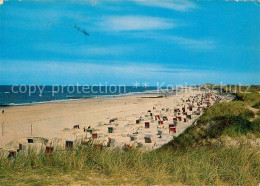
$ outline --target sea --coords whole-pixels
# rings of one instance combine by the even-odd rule
[[[154,94],[163,95],[163,89],[158,90],[157,86],[149,86],[145,87],[137,86],[81,86],[34,86],[26,85],[20,86],[4,85],[0,85],[0,107],[3,107],[15,105],[24,105],[37,104],[49,102],[53,102],[74,100],[85,99],[99,97],[114,97],[131,95],[140,94]]]

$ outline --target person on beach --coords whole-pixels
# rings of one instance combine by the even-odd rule
[[[4,114],[4,110],[2,110],[2,114]]]

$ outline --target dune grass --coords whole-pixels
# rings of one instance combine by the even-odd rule
[[[73,150],[55,151],[51,157],[47,156],[43,153],[38,155],[31,151],[28,156],[18,155],[16,158],[0,160],[0,185],[27,184],[47,185],[50,184],[78,184],[82,183],[87,184],[172,184],[199,185],[203,184],[210,185],[216,184],[241,185],[257,185],[260,181],[260,172],[259,168],[260,164],[259,150],[252,148],[223,148],[201,147],[185,150],[164,150],[160,149],[155,151],[149,152],[136,149],[132,149],[125,151],[117,149],[112,150],[106,149],[101,150],[91,146],[80,146]]]
[[[211,108],[207,109],[205,113],[199,118],[199,122],[204,123],[206,123],[213,119],[217,117],[226,116],[240,116],[247,119],[250,119],[254,117],[254,113],[250,110],[245,107],[246,104],[244,102],[240,101],[233,101],[231,102],[224,102],[213,105]]]
[[[253,120],[252,123],[252,129],[255,133],[256,132],[260,133],[260,117],[259,116]]]
[[[243,85],[219,85],[211,84],[207,84],[206,87],[210,89],[219,90],[221,91],[219,92],[225,93],[229,92],[230,93],[244,93],[259,92],[260,90],[260,85],[251,85],[247,86]]]
[[[162,147],[168,149],[169,146],[174,149],[179,148],[188,148],[200,145],[211,145],[212,139],[216,139],[223,135],[226,135],[231,137],[246,136],[253,136],[260,137],[260,133],[259,131],[260,125],[259,118],[253,119],[255,115],[254,112],[247,108],[247,102],[243,101],[233,101],[229,102],[225,102],[214,104],[212,107],[208,108],[198,120],[196,125],[188,128],[181,134],[176,138],[169,143]],[[248,135],[251,133],[253,135]]]
[[[244,101],[246,103],[254,107],[255,108],[259,109],[260,101],[260,96],[259,92],[244,93],[240,93],[240,92],[236,94],[238,100]]]

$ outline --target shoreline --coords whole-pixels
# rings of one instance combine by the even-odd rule
[[[55,100],[47,101],[38,102],[26,103],[21,103],[13,104],[13,103],[6,105],[0,105],[0,109],[5,108],[12,107],[31,106],[41,104],[57,103],[61,102],[78,101],[90,99],[109,98],[107,99],[112,98],[122,97],[131,96],[144,95],[140,98],[161,98],[165,96],[164,94],[163,96],[162,93],[157,93],[162,95],[154,96],[145,97],[148,95],[154,95],[153,93],[149,94],[145,94],[141,93],[140,94],[136,94],[118,95],[108,95],[100,96],[90,97],[78,98],[72,99],[74,98],[68,99]],[[171,95],[173,95],[172,93]]]
[[[57,99],[45,101],[31,102],[16,103],[0,104],[0,109],[8,107],[19,106],[25,106],[29,105],[42,104],[60,102],[64,102],[78,100],[82,100],[100,98],[106,98],[123,97],[127,96],[150,95],[154,95],[163,96],[167,94],[168,93],[162,92],[166,89],[162,89],[159,93],[157,90],[151,90],[140,92],[131,92],[122,94],[106,95],[100,95],[85,97],[79,97],[67,96],[66,99]],[[174,93],[175,95],[178,90],[174,90]],[[172,91],[170,94],[171,96],[173,93]]]

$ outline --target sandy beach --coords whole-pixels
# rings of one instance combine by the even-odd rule
[[[5,113],[0,115],[1,119],[0,135],[0,148],[7,148],[10,141],[18,141],[22,138],[37,137],[41,137],[49,139],[56,138],[61,138],[65,140],[75,140],[79,138],[91,137],[89,133],[84,132],[83,128],[90,128],[98,134],[99,143],[107,143],[108,137],[115,139],[115,146],[121,147],[126,144],[133,144],[130,139],[131,134],[137,133],[136,140],[149,147],[157,148],[173,139],[173,136],[176,136],[183,132],[198,116],[193,115],[191,120],[183,121],[178,121],[176,128],[176,133],[169,133],[169,124],[172,124],[175,116],[173,109],[177,108],[181,109],[181,107],[187,105],[183,100],[189,99],[193,96],[198,95],[198,91],[194,90],[190,92],[180,93],[176,95],[170,95],[166,97],[154,98],[148,98],[152,95],[135,95],[122,97],[106,98],[97,98],[49,103],[24,106],[15,106],[5,108]],[[166,116],[167,118],[163,124],[159,125],[154,115]],[[150,135],[152,143],[145,143],[144,136]],[[113,127],[113,133],[108,134],[108,127]],[[73,129],[73,125],[79,125],[80,129]],[[136,124],[136,120],[143,117],[139,124]],[[149,122],[149,128],[145,128],[145,122]],[[157,135],[159,129],[162,131],[162,136]],[[109,120],[115,118],[114,123]],[[150,116],[149,110],[151,112],[153,116]],[[154,97],[159,96],[154,94]]]

